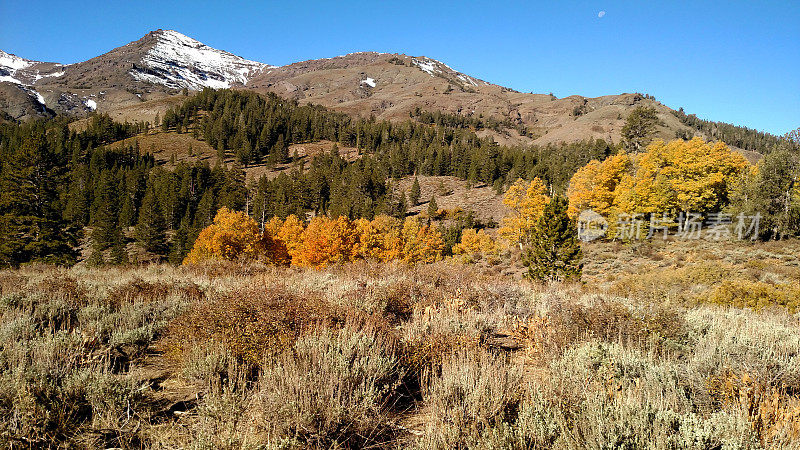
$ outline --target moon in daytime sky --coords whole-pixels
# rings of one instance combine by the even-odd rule
[[[602,18],[606,15],[606,11],[602,10],[598,13],[598,18]]]

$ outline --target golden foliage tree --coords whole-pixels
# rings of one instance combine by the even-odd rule
[[[185,263],[196,263],[210,259],[262,258],[265,262],[281,265],[290,265],[308,267],[324,267],[363,258],[375,259],[382,262],[401,260],[407,263],[428,263],[443,259],[444,241],[438,230],[429,225],[424,225],[417,219],[408,218],[405,222],[385,215],[377,216],[374,220],[361,219],[352,221],[345,217],[334,219],[318,215],[306,226],[294,215],[288,216],[285,220],[275,217],[265,223],[262,233],[255,221],[241,212],[233,212],[223,207],[219,212],[212,225],[202,231]],[[481,232],[475,238],[475,244],[468,238],[464,248],[480,247],[482,252],[490,248],[493,241]]]
[[[302,244],[299,249],[297,261],[293,258],[293,263],[301,266],[312,267],[323,267],[333,264],[351,261],[358,257],[359,244],[356,224],[343,216],[336,219],[331,219],[325,216],[316,216],[308,225],[302,235]]]
[[[650,144],[644,152],[633,155],[622,154],[613,156],[602,162],[593,161],[577,171],[571,180],[568,190],[570,214],[573,218],[583,209],[590,208],[613,221],[619,214],[660,213],[672,214],[683,213],[688,219],[688,213],[703,213],[717,211],[728,203],[731,192],[749,170],[749,165],[743,156],[731,150],[722,142],[706,142],[699,137],[689,141],[677,140],[666,143],[658,139]]]
[[[359,237],[359,256],[363,258],[374,259],[384,262],[401,258],[403,247],[403,243],[401,233],[401,223],[398,219],[384,215],[379,215],[371,221],[364,219],[360,219],[355,222]]]
[[[184,264],[194,264],[210,259],[233,260],[244,258],[255,258],[263,254],[265,249],[262,235],[257,223],[243,212],[232,211],[223,206],[217,213],[212,224],[201,231],[192,249],[184,260]]]
[[[285,246],[293,265],[298,265],[301,258],[300,254],[303,244],[303,234],[306,228],[301,220],[292,214],[285,219],[278,230],[275,235]]]
[[[402,255],[403,261],[410,264],[417,263],[431,263],[441,259],[444,246],[443,238],[439,232],[428,224],[422,225],[418,219],[412,218],[407,218],[403,224],[402,233],[403,248]]]
[[[609,217],[617,194],[616,190],[622,178],[630,172],[632,165],[631,158],[627,154],[624,153],[612,156],[601,162],[594,159],[574,174],[567,189],[567,195],[569,202],[569,216],[575,219],[583,210],[591,209],[605,217]]]
[[[263,236],[265,248],[265,252],[270,262],[279,265],[289,265],[291,262],[291,257],[287,246],[281,233],[284,223],[277,215],[264,224]]]
[[[717,210],[727,203],[730,189],[737,181],[744,170],[748,167],[748,163],[742,155],[732,151],[722,142],[711,143],[697,137],[689,141],[677,140],[666,143],[658,139],[648,146],[646,152],[637,156],[634,161],[634,169],[632,173],[625,176],[620,181],[614,203],[619,211],[627,213],[694,212],[700,213]]]
[[[503,225],[499,231],[500,235],[511,244],[525,243],[528,231],[534,227],[543,210],[550,200],[547,189],[543,182],[538,177],[527,183],[520,178],[510,186],[503,199],[503,203],[512,210],[509,216],[503,218]]]
[[[497,244],[493,238],[483,230],[476,230],[473,228],[463,230],[460,242],[453,247],[453,253],[456,255],[483,255],[496,254],[498,250]]]

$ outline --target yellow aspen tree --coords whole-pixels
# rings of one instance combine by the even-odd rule
[[[511,209],[511,213],[502,220],[502,226],[499,231],[500,236],[512,244],[525,243],[527,232],[534,227],[542,212],[550,200],[547,189],[543,182],[537,176],[529,184],[520,179],[510,186],[505,195],[503,201],[504,205]]]
[[[340,216],[339,218],[332,221],[329,227],[331,246],[329,263],[337,263],[353,261],[359,257],[359,235],[355,223],[346,217]]]
[[[482,230],[476,230],[472,228],[463,230],[460,242],[453,247],[453,253],[456,255],[483,255],[496,254],[498,251],[497,245],[493,238]]]
[[[370,220],[363,218],[358,218],[354,223],[358,237],[358,249],[357,249],[359,257],[364,259],[375,258],[375,248],[380,248],[377,244],[375,235],[372,229]]]
[[[401,222],[397,219],[386,215],[379,215],[371,221],[364,219],[359,219],[356,223],[359,236],[359,255],[364,258],[370,258],[379,260],[384,262],[400,258],[403,248],[400,229]]]
[[[243,212],[232,211],[223,206],[214,217],[213,223],[201,231],[192,249],[184,260],[184,264],[195,264],[209,259],[232,260],[243,258],[255,258],[264,253],[264,244],[261,232],[257,223]]]
[[[632,165],[631,158],[627,154],[624,153],[612,156],[601,162],[594,159],[574,174],[570,181],[567,191],[569,203],[568,213],[571,218],[576,218],[582,210],[590,209],[605,217],[609,217],[616,195],[616,191],[622,179],[630,172]]]
[[[697,137],[689,141],[677,140],[666,143],[658,139],[649,145],[646,152],[638,155],[634,162],[634,174],[623,178],[619,186],[619,192],[615,200],[615,205],[620,211],[628,213],[695,212],[701,213],[718,209],[728,202],[729,195],[748,166],[746,159],[740,154],[732,151],[722,142],[711,143]]]
[[[402,234],[403,248],[402,257],[403,261],[410,264],[417,263],[431,263],[441,259],[444,246],[444,242],[440,233],[429,225],[422,225],[418,219],[414,218],[407,218],[403,224]]]
[[[336,219],[331,219],[325,216],[316,216],[309,224],[305,230],[297,264],[302,266],[313,267],[324,267],[333,264],[351,261],[358,255],[358,236],[355,224],[345,217],[340,217]]]
[[[298,265],[300,257],[300,252],[303,241],[303,233],[305,229],[303,222],[294,215],[292,214],[285,219],[275,235],[286,247],[288,255],[291,259],[293,265]]]
[[[289,265],[292,261],[285,242],[281,238],[281,230],[283,226],[283,221],[278,217],[274,217],[265,223],[263,232],[264,238],[265,252],[268,262],[278,265]]]

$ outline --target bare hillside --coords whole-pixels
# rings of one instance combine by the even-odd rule
[[[548,94],[521,93],[459,72],[442,62],[422,56],[367,52],[300,62],[278,67],[245,59],[222,50],[215,49],[172,30],[156,30],[135,41],[84,62],[68,65],[32,61],[5,53],[0,54],[0,108],[18,119],[62,113],[81,117],[95,111],[108,113],[116,119],[149,121],[178,101],[164,98],[209,87],[249,89],[322,105],[356,116],[403,121],[415,110],[444,112],[503,122],[503,126],[478,130],[482,136],[488,136],[505,145],[571,142],[594,138],[618,143],[625,118],[638,105],[655,106],[663,123],[657,136],[670,140],[678,133],[696,134],[677,120],[669,108],[639,94],[622,94],[591,98],[574,95],[560,99]]]

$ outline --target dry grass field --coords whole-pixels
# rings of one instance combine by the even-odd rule
[[[29,266],[0,272],[0,445],[12,448],[355,448],[758,449],[798,448],[800,435],[800,316],[796,311],[800,273],[798,243],[724,244],[651,243],[634,246],[603,242],[586,246],[584,284],[534,285],[515,276],[509,257],[466,265],[453,260],[414,267],[363,262],[317,270],[238,264],[175,267],[164,265],[118,268]]]

